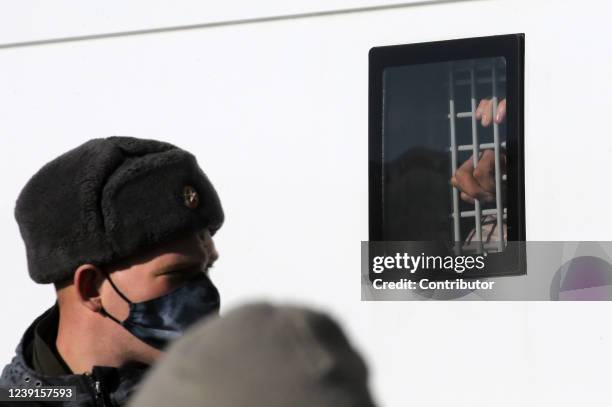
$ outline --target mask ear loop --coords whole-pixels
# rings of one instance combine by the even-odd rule
[[[102,270],[102,272],[111,285],[112,287],[119,296],[131,306],[132,302],[122,293],[111,279],[109,274]],[[104,316],[108,317],[112,320],[121,325],[122,325],[122,322],[120,321],[115,317],[106,311],[106,309],[101,305],[100,313]]]

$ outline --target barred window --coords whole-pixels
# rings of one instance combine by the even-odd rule
[[[455,253],[484,253],[498,255],[508,265],[495,267],[494,274],[524,273],[524,254],[508,242],[525,241],[523,131],[523,34],[517,34],[372,48],[370,52],[370,123],[369,136],[370,240],[385,241],[442,241]]]

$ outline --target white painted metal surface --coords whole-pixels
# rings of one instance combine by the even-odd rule
[[[612,106],[612,90],[604,83],[612,71],[611,28],[612,5],[599,1],[562,1],[491,0],[458,2],[217,27],[4,50],[0,50],[0,182],[3,198],[0,202],[0,238],[4,260],[0,290],[0,361],[7,362],[24,328],[53,298],[53,288],[34,285],[27,277],[25,255],[12,214],[15,198],[28,177],[48,160],[91,137],[104,137],[116,134],[165,139],[194,151],[220,192],[228,218],[216,241],[222,257],[212,275],[224,295],[224,308],[254,298],[297,300],[328,309],[341,319],[372,366],[372,385],[382,406],[430,406],[605,405],[609,400],[608,386],[612,373],[612,326],[607,322],[612,305],[603,303],[360,303],[360,241],[367,239],[367,128],[368,50],[375,46],[521,32],[526,34],[525,132],[527,237],[531,240],[612,240],[612,218],[607,217],[612,190],[606,186],[612,167],[612,139],[606,119]],[[389,4],[385,2],[230,2],[202,5],[195,1],[163,6],[162,2],[114,2],[105,9],[88,9],[82,1],[15,2],[2,2],[0,43],[8,43],[170,26],[365,5]]]

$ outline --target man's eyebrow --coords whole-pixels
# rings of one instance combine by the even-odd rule
[[[157,271],[158,274],[164,274],[184,269],[192,268],[198,266],[202,266],[204,261],[185,261],[183,262],[176,263],[161,267]]]

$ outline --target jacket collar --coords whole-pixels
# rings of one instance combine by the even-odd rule
[[[48,317],[51,313],[58,312],[57,303],[36,318],[26,330],[16,350],[16,354],[10,364],[6,366],[0,379],[1,384],[6,384],[22,386],[76,386],[77,401],[91,400],[95,395],[95,381],[99,382],[99,386],[106,397],[116,403],[121,405],[136,390],[142,377],[147,370],[149,366],[139,364],[127,365],[118,368],[112,367],[94,366],[91,374],[74,374],[46,375],[33,369],[27,352],[32,346],[36,333],[36,328],[40,321]]]

